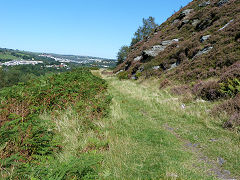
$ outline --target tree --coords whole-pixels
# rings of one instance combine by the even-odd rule
[[[117,65],[118,65],[124,62],[127,57],[127,56],[129,52],[129,47],[125,45],[126,46],[122,46],[119,50],[118,54],[117,55],[117,62],[118,60]]]
[[[134,37],[132,39],[131,46],[132,46],[138,42],[142,41],[145,38],[151,34],[158,25],[155,22],[155,18],[154,18],[150,16],[148,19],[144,19],[143,17],[142,23],[143,21],[143,25],[139,27],[137,31],[134,33]]]

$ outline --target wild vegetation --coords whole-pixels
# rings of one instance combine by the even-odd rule
[[[95,179],[98,175],[98,167],[102,159],[99,152],[108,149],[108,144],[97,123],[108,113],[108,106],[111,99],[106,93],[107,84],[104,80],[91,74],[90,70],[82,69],[77,69],[73,71],[57,74],[49,75],[10,87],[4,88],[0,91],[0,103],[1,101],[0,122],[0,172],[1,178],[12,179],[77,179],[88,178]]]
[[[222,124],[226,121],[226,117],[222,116],[218,118],[213,117],[210,110],[219,103],[200,100],[195,100],[189,95],[173,95],[170,90],[170,87],[159,89],[159,84],[162,80],[154,78],[137,81],[126,80],[120,81],[115,77],[104,75],[109,84],[109,93],[113,97],[110,116],[104,122],[107,131],[109,142],[109,150],[104,152],[103,168],[102,179],[109,179],[194,179],[239,179],[240,166],[239,155],[240,151],[239,146],[239,133],[237,131],[229,131],[222,128]],[[181,87],[187,91],[186,88]]]

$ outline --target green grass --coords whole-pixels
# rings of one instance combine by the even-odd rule
[[[0,53],[0,59],[6,60],[11,59],[11,60],[15,59],[19,59],[17,57],[13,56],[9,53]]]
[[[166,90],[158,90],[159,81],[155,79],[144,81],[119,80],[115,77],[104,76],[105,80],[101,79],[98,71],[92,71],[96,76],[85,70],[76,70],[76,71],[43,77],[37,80],[9,88],[5,88],[0,91],[2,105],[0,115],[6,121],[0,128],[0,154],[1,158],[0,165],[0,179],[55,179],[59,180],[82,179],[218,179],[217,175],[210,170],[215,169],[220,171],[227,170],[231,172],[231,177],[239,178],[240,166],[239,134],[223,129],[221,125],[224,119],[217,119],[210,116],[209,111],[214,104],[209,102],[192,100],[186,104],[186,108],[182,108],[182,98],[173,96]],[[219,156],[225,160],[221,167],[218,162]],[[110,112],[107,117],[110,100],[113,96]],[[196,144],[196,148],[190,145],[189,143]],[[28,114],[24,113],[29,108]]]
[[[130,81],[120,81],[115,78],[106,78],[109,83],[109,91],[113,98],[110,118],[106,120],[105,124],[110,144],[110,150],[105,153],[105,158],[103,164],[104,171],[101,176],[105,179],[213,179],[217,178],[216,173],[209,173],[212,168],[219,168],[219,170],[229,170],[232,176],[239,176],[240,168],[240,163],[239,134],[225,130],[221,126],[221,120],[214,119],[209,114],[209,110],[213,104],[207,102],[195,101],[186,105],[185,109],[181,108],[182,102],[176,97],[171,96],[167,91],[163,90],[159,91],[157,87],[158,82],[149,80],[140,84]],[[222,157],[225,161],[222,167],[218,166],[217,157]],[[186,143],[199,143],[198,148],[186,147]],[[200,159],[206,156],[208,157],[208,163]],[[166,126],[174,129],[174,133],[166,128]],[[217,138],[216,142],[209,141]]]

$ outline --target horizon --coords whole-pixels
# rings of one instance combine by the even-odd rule
[[[108,0],[99,1],[93,0],[87,2],[72,0],[66,2],[62,0],[60,1],[54,0],[50,2],[46,0],[39,2],[33,2],[29,0],[24,0],[20,2],[16,0],[4,1],[0,10],[0,14],[3,18],[1,23],[0,34],[1,42],[0,47],[4,48],[41,53],[52,53],[56,54],[98,57],[110,59],[116,59],[117,53],[121,46],[130,44],[131,39],[138,27],[142,25],[142,18],[147,18],[151,16],[155,18],[155,22],[160,25],[175,12],[179,10],[181,6],[187,5],[192,0],[170,0],[167,2],[164,1],[150,0],[147,4],[155,6],[146,9],[146,2],[142,0],[134,0],[130,2],[126,0],[112,2]]]

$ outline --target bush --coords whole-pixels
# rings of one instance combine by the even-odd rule
[[[240,61],[239,61],[235,63],[226,69],[225,68],[224,72],[220,78],[219,82],[222,83],[228,83],[229,80],[232,80],[238,78],[236,79],[240,79]]]
[[[240,125],[240,93],[233,98],[226,101],[221,104],[214,107],[212,111],[212,114],[217,115],[221,115],[221,113],[225,112],[230,117],[228,121],[223,124],[223,127],[228,128],[232,128],[236,127]]]
[[[161,81],[159,88],[159,89],[163,89],[171,85],[172,84],[171,81],[167,80],[169,79],[163,79],[165,80]]]
[[[218,83],[215,81],[209,81],[205,82],[201,81],[199,83],[195,84],[193,88],[193,92],[197,97],[201,97],[202,99],[212,101],[220,98],[222,95],[220,91],[220,87],[219,83]]]
[[[175,94],[176,95],[180,95],[191,94],[191,92],[192,92],[190,87],[187,85],[182,85],[180,86],[176,86],[172,88],[171,89],[171,93]]]
[[[128,77],[128,73],[125,71],[121,71],[123,72],[119,72],[117,75],[117,76],[119,80],[130,79]]]
[[[239,92],[240,94],[240,80],[239,80],[236,78],[232,80],[228,80],[228,82],[226,83],[220,83],[221,89],[220,91],[224,94],[228,96],[232,97],[238,94]]]

